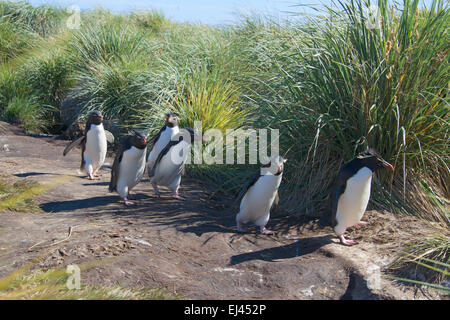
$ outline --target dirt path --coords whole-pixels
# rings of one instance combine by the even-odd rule
[[[9,274],[35,257],[41,257],[35,268],[64,267],[69,264],[81,264],[97,260],[102,261],[98,266],[82,272],[82,283],[134,287],[164,288],[188,299],[413,299],[413,290],[400,287],[377,275],[390,260],[397,243],[389,243],[395,238],[389,230],[406,222],[393,219],[388,213],[369,212],[367,216],[371,224],[366,232],[356,231],[351,236],[361,240],[361,245],[349,248],[339,245],[329,228],[320,229],[314,223],[300,224],[294,219],[274,219],[269,226],[277,232],[276,236],[264,236],[254,233],[241,235],[235,232],[235,213],[229,211],[231,199],[215,197],[211,200],[212,188],[188,177],[183,178],[181,192],[188,200],[183,202],[173,200],[167,190],[162,192],[161,200],[155,198],[147,178],[134,189],[135,207],[127,208],[118,201],[118,196],[107,191],[110,174],[106,165],[100,181],[90,181],[77,173],[79,162],[79,150],[73,151],[65,158],[61,154],[67,141],[55,140],[50,137],[32,137],[23,135],[12,127],[3,125],[3,133],[0,137],[0,147],[8,144],[9,151],[0,151],[0,173],[12,175],[13,179],[33,179],[43,183],[53,183],[54,188],[34,198],[40,203],[43,213],[22,213],[3,211],[0,215],[0,278]],[[70,226],[72,230],[70,238],[55,245],[48,245],[67,238]]]

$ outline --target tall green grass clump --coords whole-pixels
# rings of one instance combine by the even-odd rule
[[[71,79],[71,69],[67,57],[60,48],[53,48],[44,52],[39,52],[28,57],[20,67],[16,71],[16,81],[25,86],[27,91],[27,95],[32,98],[40,104],[43,118],[45,121],[44,131],[52,133],[59,133],[64,126],[61,120],[61,112],[60,108],[62,103],[73,83]]]
[[[0,17],[0,63],[6,62],[13,58],[15,58],[19,56],[32,46],[35,41],[36,37],[34,34],[7,20]]]
[[[137,121],[141,110],[150,108],[154,98],[153,94],[159,91],[153,88],[158,85],[151,76],[146,67],[149,63],[144,53],[146,48],[142,33],[133,26],[128,26],[116,21],[110,24],[89,26],[74,33],[67,43],[66,50],[69,56],[69,64],[73,71],[72,79],[74,83],[73,97],[85,102],[82,108],[84,114],[92,109],[100,109],[109,118],[117,119],[123,127],[128,127]]]
[[[169,21],[168,21],[163,13],[155,10],[150,11],[138,11],[131,14],[130,17],[131,21],[139,28],[143,30],[152,34],[156,34],[160,32],[165,26],[169,25]]]
[[[448,193],[449,169],[447,165],[449,152],[448,136],[449,88],[448,39],[449,12],[443,1],[435,0],[429,9],[420,9],[417,1],[405,0],[402,8],[398,8],[386,0],[379,1],[377,7],[370,7],[371,2],[350,0],[345,2],[337,2],[335,7],[326,9],[325,14],[308,22],[308,26],[315,26],[317,31],[311,34],[308,29],[299,28],[299,34],[309,45],[305,47],[299,47],[291,61],[297,68],[296,72],[281,70],[290,92],[291,105],[285,105],[283,110],[269,110],[285,119],[293,119],[291,128],[282,138],[282,145],[290,147],[288,157],[298,159],[297,171],[289,177],[292,188],[292,199],[298,203],[302,198],[309,200],[302,206],[296,207],[313,213],[318,210],[339,167],[368,146],[376,148],[386,160],[393,162],[396,169],[393,174],[380,173],[376,182],[373,204],[380,208],[413,213],[445,224],[449,222],[442,208],[448,207]],[[379,13],[378,19],[370,20],[369,9]]]
[[[31,132],[41,132],[45,128],[46,124],[44,117],[46,110],[32,97],[18,96],[11,99],[6,107],[4,111],[4,116],[7,121],[17,124],[21,125],[26,131]]]
[[[33,6],[25,1],[0,1],[0,19],[8,21],[24,29],[37,34],[43,37],[46,37],[56,32],[61,26],[64,17],[68,17],[69,14],[62,9],[49,5]]]
[[[238,90],[233,84],[222,79],[218,80],[201,74],[191,75],[183,84],[185,86],[179,90],[173,101],[173,110],[177,112],[180,116],[182,125],[188,127],[194,127],[194,121],[201,121],[203,130],[212,129],[212,128],[221,130],[225,132],[225,129],[241,128],[245,121],[245,117],[248,112],[242,109],[240,105],[240,99]]]
[[[435,234],[419,239],[412,241],[409,245],[404,248],[402,253],[391,265],[391,269],[396,272],[397,276],[392,276],[393,279],[415,285],[427,286],[450,294],[449,275],[450,277],[450,238],[448,234],[448,230],[442,230],[442,233]]]
[[[449,197],[448,181],[450,181],[449,158],[449,85],[450,81],[448,29],[450,20],[447,2],[434,0],[428,8],[419,7],[419,1],[404,0],[402,7],[386,0],[380,0],[374,7],[370,1],[336,1],[333,7],[326,7],[321,15],[310,19],[296,28],[305,45],[299,45],[292,55],[292,50],[286,51],[290,68],[279,62],[279,72],[284,78],[289,95],[278,98],[279,104],[268,102],[265,108],[269,125],[276,127],[276,123],[289,123],[281,133],[282,151],[292,160],[286,168],[285,203],[287,210],[295,214],[326,215],[327,198],[333,180],[341,165],[368,147],[376,148],[386,160],[394,164],[395,172],[378,172],[374,182],[370,207],[411,214],[440,224],[445,232],[433,242],[433,254],[425,257],[439,263],[448,263]],[[430,249],[430,241],[418,243],[414,246],[423,253]]]

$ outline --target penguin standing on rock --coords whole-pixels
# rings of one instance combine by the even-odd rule
[[[148,174],[156,196],[160,198],[160,193],[157,185],[168,187],[173,193],[173,198],[180,200],[185,200],[183,197],[179,196],[178,191],[181,181],[181,177],[187,158],[190,154],[190,147],[193,142],[200,138],[194,132],[193,128],[183,128],[179,133],[174,136],[159,154],[152,169],[148,170]]]
[[[109,192],[117,191],[119,195],[127,206],[134,204],[128,200],[130,190],[138,184],[144,175],[145,167],[145,160],[147,144],[147,133],[135,131],[133,135],[127,136],[122,142],[118,150],[112,167],[111,176],[109,187]]]
[[[284,163],[288,160],[283,158],[280,156],[274,156],[268,164],[262,167],[249,182],[244,188],[244,192],[245,192],[240,204],[240,210],[236,217],[237,227],[238,232],[244,232],[246,231],[241,224],[251,222],[260,227],[260,233],[269,235],[274,233],[273,231],[267,230],[265,227],[269,220],[271,208],[274,202],[278,203],[278,189],[280,185],[284,168]]]
[[[86,125],[85,132],[83,136],[67,145],[63,153],[64,156],[72,149],[77,146],[81,146],[82,151],[81,154],[81,162],[80,171],[84,169],[86,170],[89,179],[94,180],[99,176],[98,171],[103,164],[106,156],[107,148],[107,142],[113,143],[115,137],[108,131],[103,128],[103,117],[100,111],[94,110],[89,115]]]
[[[148,156],[146,165],[149,172],[152,169],[160,153],[171,140],[173,136],[179,133],[179,129],[178,122],[179,118],[176,113],[166,113],[166,119],[165,126],[159,131],[157,135],[150,139],[148,143],[154,143],[153,147]]]
[[[353,226],[357,228],[367,225],[366,221],[360,221],[366,209],[370,198],[372,176],[374,172],[380,169],[387,169],[393,171],[394,167],[386,161],[373,149],[368,149],[360,154],[352,160],[344,164],[340,170],[336,179],[330,199],[331,203],[331,222],[335,232],[343,245],[351,246],[358,243],[355,241],[345,239],[344,234],[347,228]]]

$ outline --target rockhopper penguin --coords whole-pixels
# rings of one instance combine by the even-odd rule
[[[156,195],[158,198],[160,194],[158,186],[165,186],[172,190],[174,199],[185,200],[178,193],[179,185],[180,187],[181,177],[187,158],[190,154],[190,147],[193,142],[199,139],[199,137],[192,128],[183,128],[180,132],[173,136],[172,139],[159,154],[154,164],[152,169],[148,170],[148,174]]]
[[[114,136],[108,131],[103,128],[103,117],[100,111],[94,110],[89,115],[86,125],[85,132],[83,136],[67,145],[63,153],[64,156],[72,149],[77,146],[81,146],[81,161],[80,172],[84,168],[86,171],[89,179],[93,180],[99,176],[98,171],[103,164],[106,156],[107,148],[107,141],[111,143],[114,141]]]
[[[253,223],[259,227],[262,234],[273,234],[273,232],[264,228],[270,219],[270,210],[274,202],[278,202],[278,189],[280,185],[284,168],[284,164],[287,160],[280,156],[274,156],[267,165],[263,166],[247,184],[244,188],[244,192],[243,197],[240,203],[240,210],[236,217],[237,227],[238,232],[244,232],[246,231],[241,224],[250,222]]]
[[[126,206],[134,204],[128,200],[130,190],[138,184],[144,175],[145,167],[145,161],[147,141],[147,133],[135,131],[134,134],[127,136],[122,142],[118,150],[112,167],[111,176],[109,187],[109,192],[117,191],[119,195],[124,201]]]
[[[165,146],[170,142],[172,137],[179,133],[179,129],[178,122],[179,119],[177,113],[166,113],[166,121],[164,127],[153,137],[148,141],[148,145],[149,144],[153,143],[153,147],[150,152],[147,159],[147,163],[146,165],[149,172],[152,169],[158,156]]]
[[[370,197],[372,176],[375,171],[382,169],[394,170],[393,166],[382,158],[374,149],[368,149],[360,154],[352,160],[344,164],[340,170],[334,183],[330,199],[331,223],[342,244],[349,246],[357,244],[356,241],[345,239],[344,234],[347,228],[352,226],[359,228],[368,224],[361,219],[367,207]]]

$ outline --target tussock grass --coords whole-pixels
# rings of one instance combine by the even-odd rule
[[[212,129],[217,129],[221,130],[230,129],[236,129],[242,127],[249,112],[240,108],[240,101],[238,89],[234,87],[232,83],[212,80],[208,77],[204,76],[201,73],[191,77],[185,81],[184,86],[173,99],[173,110],[179,114],[181,119],[180,125],[187,127],[194,127],[194,121],[201,121],[203,130]]]
[[[32,46],[36,38],[32,33],[26,30],[21,28],[15,24],[7,20],[0,18],[0,63],[2,63],[19,56]]]
[[[45,37],[56,32],[60,26],[62,19],[69,15],[64,10],[53,6],[43,5],[35,7],[25,1],[0,1],[0,19],[9,21],[25,29],[38,34],[39,35]]]
[[[170,24],[169,22],[162,12],[154,10],[150,11],[138,11],[131,13],[130,18],[133,23],[137,25],[137,27],[153,34],[159,33],[162,29]]]
[[[435,234],[413,241],[403,249],[402,253],[393,262],[390,267],[391,271],[395,272],[398,276],[390,276],[392,279],[414,285],[430,287],[446,293],[450,295],[450,288],[449,284],[450,274],[450,236],[447,230],[442,230],[442,233]]]
[[[389,161],[397,167],[393,175],[379,173],[379,186],[385,189],[376,191],[373,204],[381,208],[383,203],[389,210],[418,213],[405,204],[414,193],[406,191],[412,185],[417,185],[417,174],[427,180],[429,185],[442,186],[441,177],[448,182],[449,171],[444,159],[449,152],[448,137],[448,82],[448,63],[440,63],[447,59],[448,43],[441,36],[447,33],[448,12],[440,1],[435,1],[433,11],[419,10],[417,1],[404,1],[404,10],[399,10],[385,1],[380,1],[378,6],[382,22],[380,28],[368,28],[365,10],[370,3],[353,1],[336,2],[337,7],[324,9],[326,15],[310,21],[319,30],[310,34],[309,29],[304,30],[300,27],[299,32],[308,45],[299,47],[290,61],[298,71],[283,70],[293,104],[282,107],[288,110],[274,109],[273,114],[292,118],[291,127],[284,135],[282,145],[290,146],[289,153],[299,159],[303,169],[296,172],[295,190],[317,204],[327,192],[331,180],[322,180],[320,171],[336,172],[344,160],[349,160],[368,146],[374,147]],[[444,215],[439,206],[431,206],[436,201],[449,197],[445,188],[434,188],[432,197],[420,188],[414,189],[424,197],[428,197],[429,219]],[[430,170],[440,173],[433,178],[425,173]],[[313,187],[320,183],[320,191]],[[402,199],[394,204],[393,198]],[[312,195],[306,190],[312,190]]]

